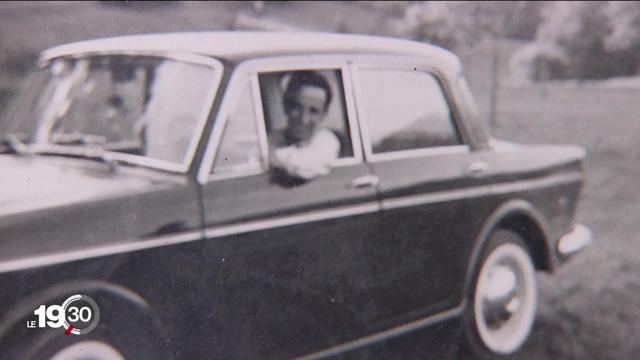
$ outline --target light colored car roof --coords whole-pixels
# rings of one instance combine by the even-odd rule
[[[425,57],[442,64],[449,71],[458,71],[460,67],[459,59],[451,52],[432,45],[406,40],[358,35],[333,34],[325,33],[298,32],[200,32],[198,33],[170,33],[126,36],[79,42],[59,46],[46,50],[43,54],[44,59],[83,53],[114,51],[186,52],[201,54],[236,62],[251,59],[277,56],[319,54],[360,54],[403,55]]]

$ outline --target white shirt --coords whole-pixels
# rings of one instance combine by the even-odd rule
[[[337,137],[330,130],[324,129],[318,129],[306,144],[297,144],[275,149],[272,155],[272,165],[285,170],[290,175],[309,180],[318,176],[329,174],[331,163],[339,157],[340,147],[340,143]]]

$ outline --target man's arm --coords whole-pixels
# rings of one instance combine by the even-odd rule
[[[272,153],[271,162],[272,166],[285,170],[289,175],[307,180],[320,176],[328,174],[330,170],[331,163],[338,158],[340,151],[340,143],[336,136],[329,130],[322,130],[313,137],[308,145],[303,147],[298,147],[294,145],[282,148],[275,149]]]

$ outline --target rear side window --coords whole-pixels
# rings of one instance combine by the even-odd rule
[[[359,104],[365,120],[369,140],[373,154],[394,152],[438,147],[460,145],[461,141],[453,121],[450,108],[440,83],[435,76],[427,72],[407,70],[383,69],[361,69],[359,76]]]

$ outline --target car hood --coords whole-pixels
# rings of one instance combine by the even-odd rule
[[[158,181],[158,177],[154,178],[149,176],[148,171],[144,174],[139,170],[120,168],[113,169],[107,164],[98,162],[93,160],[47,156],[22,157],[14,155],[0,155],[0,171],[3,175],[0,179],[0,216],[14,214],[52,207],[65,206],[91,199],[107,198],[139,191],[168,183],[166,176],[164,181]]]
[[[198,229],[200,216],[195,185],[186,176],[171,174],[145,168],[121,165],[115,167],[96,160],[45,155],[25,156],[0,155],[0,252],[0,271],[8,269],[6,262],[2,268],[2,262],[54,254],[64,254],[73,249],[97,248],[155,237],[175,231]]]

